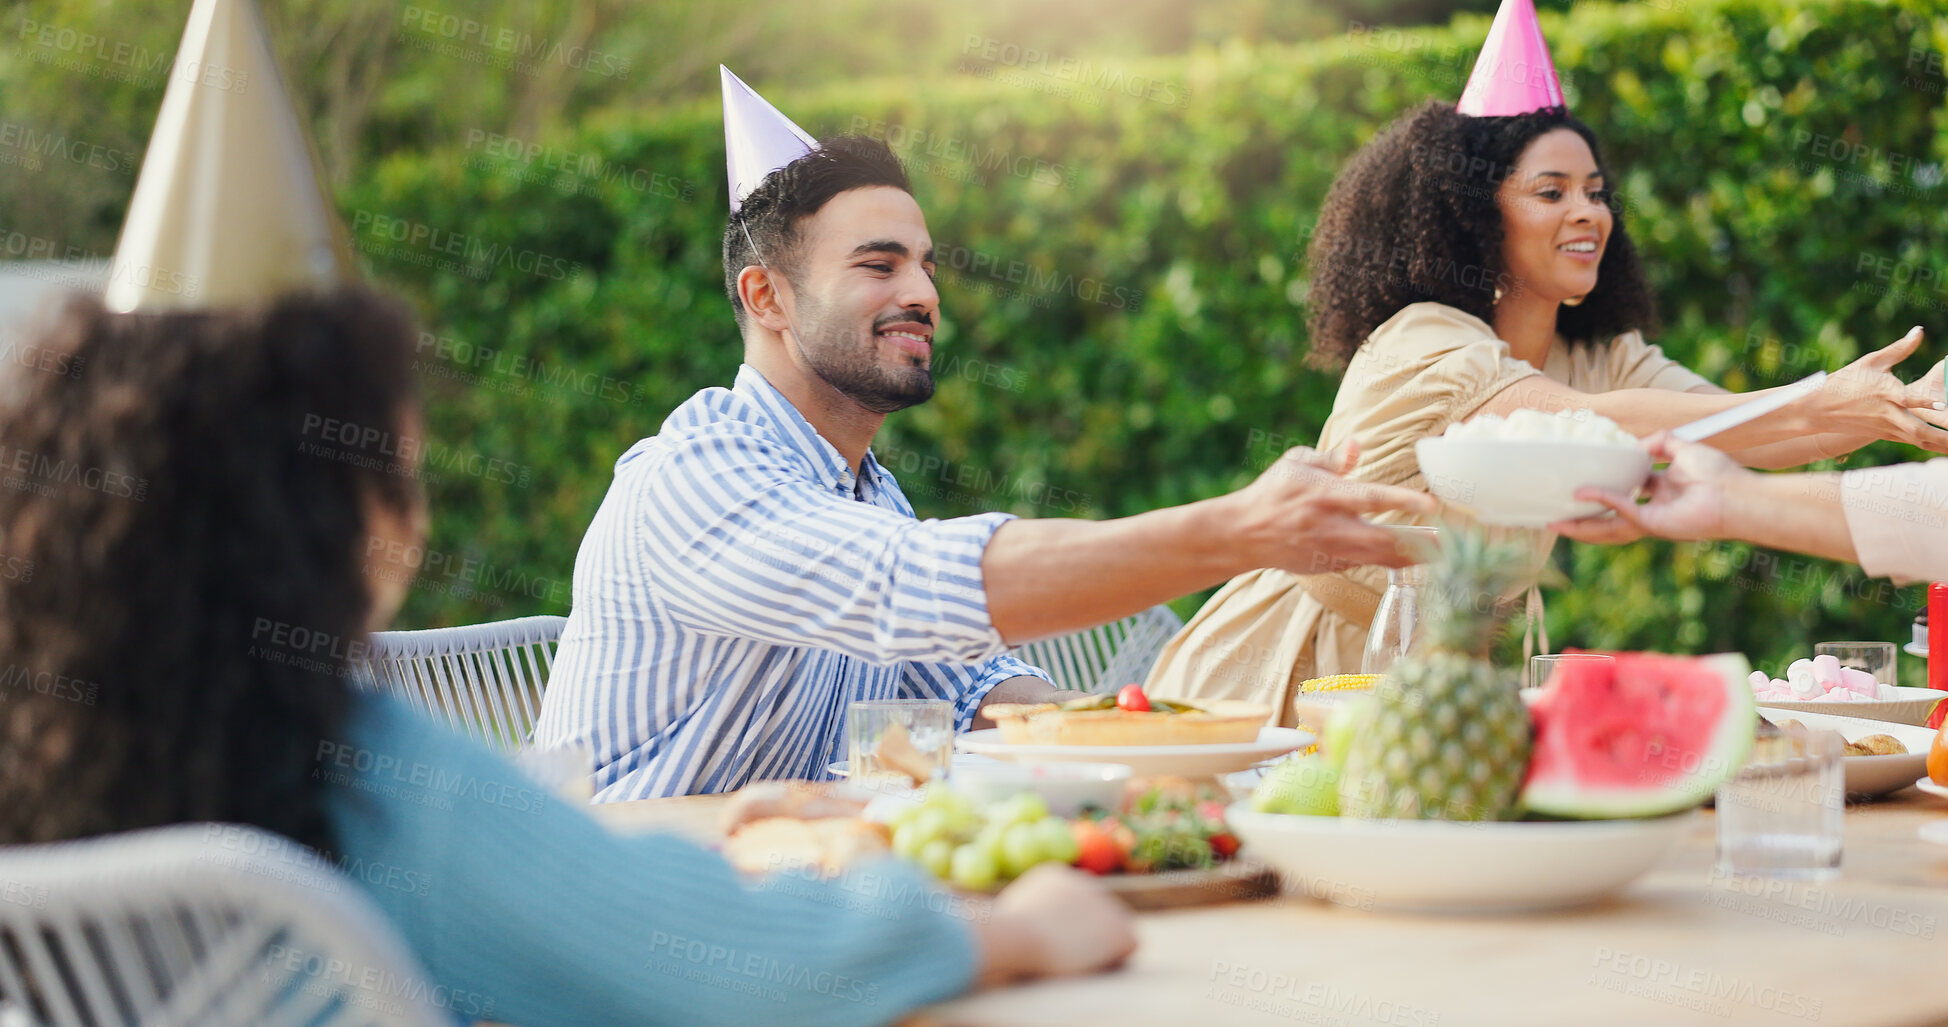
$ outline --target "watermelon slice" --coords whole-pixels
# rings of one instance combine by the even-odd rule
[[[1744,764],[1753,743],[1757,718],[1746,659],[1738,654],[1686,657],[1649,653],[1608,653],[1616,662],[1576,661],[1562,665],[1530,707],[1535,729],[1531,762],[1520,801],[1525,810],[1550,816],[1588,819],[1657,816],[1699,805]]]

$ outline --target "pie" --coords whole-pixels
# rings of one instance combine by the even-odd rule
[[[1251,743],[1271,716],[1269,707],[1236,700],[1219,700],[1196,704],[1170,699],[1150,699],[1151,710],[1134,711],[1118,707],[1114,696],[1091,696],[1065,703],[995,704],[982,711],[995,722],[1005,743],[1019,745],[1155,746]]]

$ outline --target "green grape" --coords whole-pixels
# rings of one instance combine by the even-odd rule
[[[976,844],[966,844],[953,850],[950,866],[950,879],[953,884],[966,889],[979,891],[991,888],[999,881],[996,860]]]
[[[944,880],[948,878],[952,870],[953,855],[956,847],[951,841],[943,838],[935,838],[928,841],[921,847],[918,857],[919,862],[936,878]]]
[[[920,815],[922,811],[921,807],[915,804],[902,802],[896,807],[891,809],[886,815],[885,824],[896,832],[900,828],[915,821]]]
[[[978,848],[998,866],[1003,861],[1005,835],[1008,825],[991,820],[979,830],[970,844]]]
[[[919,832],[922,841],[940,838],[950,838],[958,833],[955,829],[952,815],[946,811],[937,809],[923,809],[912,822],[912,826]]]
[[[1079,848],[1069,823],[1061,818],[1051,816],[1043,819],[1035,825],[1045,857],[1050,861],[1065,864],[1073,863],[1079,854]]]
[[[892,844],[894,852],[900,856],[909,859],[918,859],[924,846],[934,839],[922,833],[917,823],[910,823],[897,828],[893,831]]]
[[[1006,830],[1003,836],[1001,868],[1005,876],[1010,878],[1018,876],[1044,859],[1042,839],[1036,823],[1012,823]]]
[[[1011,797],[991,810],[991,818],[1004,824],[1031,824],[1040,820],[1050,814],[1045,802],[1038,794],[1031,792],[1022,792]]]

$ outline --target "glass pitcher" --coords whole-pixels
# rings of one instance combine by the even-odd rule
[[[1388,585],[1377,608],[1367,639],[1361,666],[1361,673],[1384,674],[1396,660],[1410,650],[1420,635],[1420,588],[1426,581],[1426,566],[1422,564],[1388,570]],[[1438,528],[1399,525],[1393,529],[1411,537],[1403,540],[1403,546],[1424,545],[1430,548],[1438,543]]]

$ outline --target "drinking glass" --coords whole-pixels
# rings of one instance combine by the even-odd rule
[[[1818,642],[1814,648],[1815,655],[1834,655],[1843,667],[1849,667],[1871,673],[1877,683],[1897,684],[1896,647],[1892,642],[1858,641]]]
[[[1757,738],[1749,762],[1716,792],[1717,870],[1720,874],[1753,875],[1802,880],[1824,880],[1838,875],[1842,852],[1844,801],[1843,739],[1838,733],[1787,727],[1780,735]]]
[[[1569,665],[1615,664],[1615,657],[1599,654],[1552,654],[1533,656],[1529,658],[1527,688],[1542,688],[1555,673]]]
[[[1412,648],[1420,635],[1419,590],[1426,581],[1426,567],[1422,564],[1388,570],[1388,586],[1376,610],[1362,658],[1361,674],[1381,674]],[[1418,526],[1393,526],[1392,530],[1403,536],[1401,545],[1423,547],[1425,557],[1432,558],[1438,539],[1438,529]]]
[[[944,779],[948,773],[954,748],[953,705],[945,700],[878,700],[852,702],[847,712],[849,780],[866,788],[885,787],[904,788],[910,783]]]

